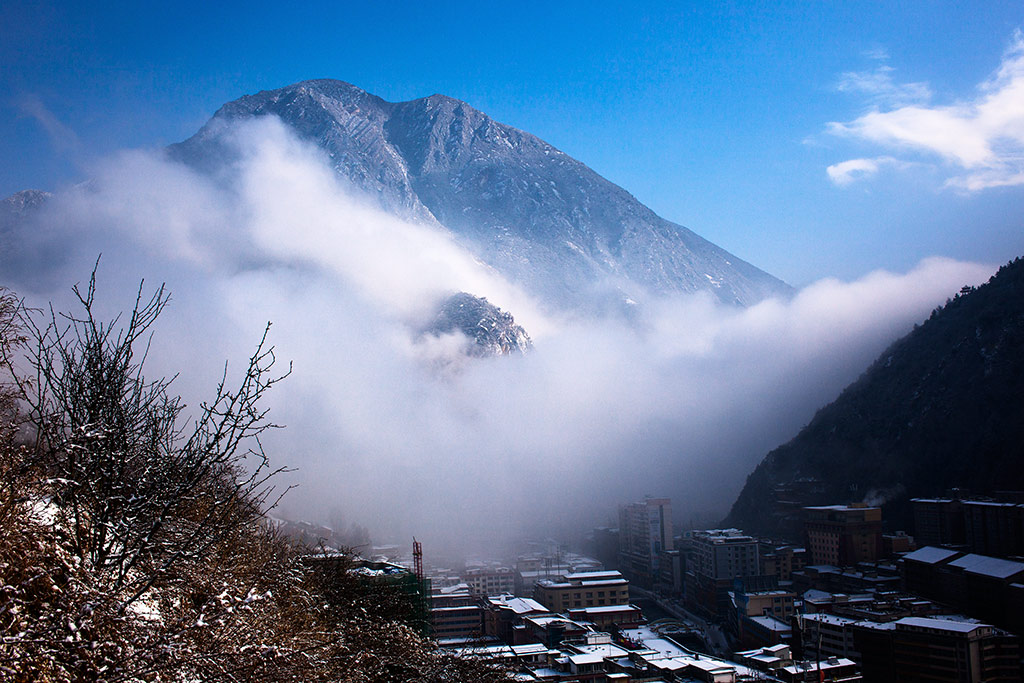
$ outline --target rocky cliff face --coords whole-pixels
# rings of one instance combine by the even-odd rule
[[[173,156],[201,168],[213,169],[228,159],[224,137],[230,121],[274,114],[302,137],[323,149],[339,176],[356,190],[375,199],[383,209],[408,219],[439,224],[450,230],[483,261],[553,305],[577,306],[593,300],[639,298],[644,291],[665,292],[708,291],[729,304],[748,305],[767,297],[789,295],[790,287],[684,228],[659,217],[624,190],[601,177],[591,169],[534,136],[498,122],[465,103],[440,95],[399,103],[390,103],[349,84],[332,80],[316,80],[244,97],[223,106],[209,123],[190,139],[169,149]]]
[[[501,355],[523,354],[532,349],[532,342],[526,331],[514,321],[513,316],[482,298],[463,292],[453,295],[443,302],[435,318],[423,333],[436,336],[458,332],[466,336],[471,342],[467,350],[468,355],[477,357]]]
[[[975,289],[967,288],[908,335],[894,344],[833,403],[821,409],[795,439],[769,453],[749,478],[725,523],[756,533],[793,537],[798,531],[800,505],[865,501],[885,505],[884,512],[895,528],[907,528],[909,497],[938,495],[955,486],[981,494],[1002,490],[1024,490],[1024,260],[1019,259],[1003,267],[988,283]]]

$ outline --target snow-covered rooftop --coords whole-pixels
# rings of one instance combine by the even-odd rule
[[[608,606],[604,606],[580,608],[574,608],[569,611],[574,612],[580,612],[588,614],[615,613],[628,610],[636,610],[640,609],[632,605],[610,605]]]
[[[834,668],[852,666],[856,666],[852,660],[844,658],[834,658],[836,659],[823,660],[816,662],[802,662],[786,667],[782,669],[794,677],[806,672],[819,669],[825,671]]]
[[[949,565],[964,569],[966,572],[1003,579],[1009,578],[1018,574],[1024,573],[1024,563],[981,555],[969,554],[948,563]]]
[[[577,580],[590,582],[591,581],[605,579],[619,579],[623,578],[621,572],[614,570],[600,571],[575,572],[564,575],[564,578],[569,581]]]
[[[896,628],[904,627],[933,629],[961,633],[969,633],[979,628],[989,628],[987,624],[971,623],[967,623],[960,621],[922,617],[906,617],[895,621]]]
[[[813,614],[807,614],[802,616],[801,619],[805,621],[811,621],[840,626],[853,623],[857,620],[842,616],[823,613],[815,613]]]
[[[792,627],[788,623],[771,616],[754,616],[749,618],[750,620],[774,632],[784,632],[791,631]]]
[[[592,654],[598,654],[606,658],[611,658],[627,656],[629,651],[617,645],[610,643],[604,644],[580,645],[575,647],[581,654],[585,653]]]
[[[501,606],[509,608],[516,614],[526,614],[532,612],[548,612],[549,610],[542,604],[530,598],[520,598],[509,595],[503,595],[489,597],[488,600],[493,606]]]
[[[936,564],[958,554],[958,551],[932,546],[926,546],[903,556],[903,560],[909,560],[929,564]]]

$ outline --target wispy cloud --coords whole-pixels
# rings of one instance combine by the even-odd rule
[[[54,114],[36,94],[25,94],[15,100],[15,106],[22,114],[35,120],[45,132],[55,150],[63,153],[79,151],[80,143],[77,134]]]
[[[926,102],[931,99],[932,93],[927,83],[919,82],[900,84],[893,80],[894,68],[883,64],[870,71],[846,72],[842,75],[837,86],[839,91],[865,95],[874,103],[880,106],[895,107]]]
[[[891,68],[882,66],[871,72],[844,74],[839,85],[840,91],[861,93],[868,96],[872,109],[850,122],[831,122],[827,127],[830,134],[875,144],[893,153],[891,159],[906,162],[908,156],[937,160],[952,170],[945,185],[973,193],[991,187],[1024,184],[1024,34],[1017,30],[999,66],[992,76],[980,84],[974,97],[944,105],[930,104],[931,90],[926,83],[899,84],[893,81]],[[829,166],[828,175],[837,185],[846,185],[858,178],[865,178],[878,170],[877,160],[854,159]]]
[[[862,158],[852,159],[828,166],[826,170],[831,181],[840,186],[846,186],[854,182],[865,179],[874,175],[884,168],[904,169],[914,165],[889,156],[881,156],[873,158]]]
[[[868,59],[878,61],[888,61],[890,56],[888,50],[880,45],[863,51],[863,56]]]

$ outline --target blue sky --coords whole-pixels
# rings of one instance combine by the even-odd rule
[[[181,3],[155,8],[132,3],[29,3],[16,1],[0,4],[0,196],[31,187],[52,190],[87,177],[90,163],[121,148],[159,146],[188,137],[223,103],[245,94],[319,76],[343,79],[390,100],[405,100],[440,92],[467,101],[499,120],[538,135],[620,184],[658,212],[797,286],[828,276],[850,279],[877,268],[905,270],[925,256],[939,255],[998,264],[1024,252],[1024,38],[1024,5],[1018,2],[782,3],[407,3],[311,3],[283,10],[278,3]]]

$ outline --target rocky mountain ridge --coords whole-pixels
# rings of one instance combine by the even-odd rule
[[[464,102],[440,95],[392,104],[345,82],[331,80],[313,80],[244,97],[224,105],[195,136],[168,149],[171,156],[202,169],[214,170],[230,160],[226,135],[231,122],[272,114],[325,152],[338,176],[353,189],[374,199],[382,209],[408,219],[444,226],[484,262],[550,303],[573,307],[599,300],[619,302],[653,293],[708,291],[728,304],[749,305],[768,297],[789,295],[789,286],[682,227],[661,218],[626,191],[598,175],[593,170],[531,134],[497,122]]]

